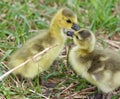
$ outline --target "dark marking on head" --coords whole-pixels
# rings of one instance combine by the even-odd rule
[[[62,12],[63,15],[67,17],[74,17],[74,12],[73,12],[67,8],[64,8]]]
[[[91,35],[91,33],[90,32],[86,30],[83,30],[78,32],[81,37],[85,39],[86,38],[90,37]]]

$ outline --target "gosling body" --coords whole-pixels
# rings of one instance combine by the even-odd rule
[[[109,49],[104,49],[98,48],[95,46],[95,42],[96,42],[94,34],[90,31],[85,29],[81,29],[81,30],[74,33],[73,37],[74,43],[75,41],[76,46],[71,49],[69,56],[69,60],[73,68],[76,72],[79,76],[80,75],[87,80],[92,84],[96,85],[99,89],[106,93],[110,92],[114,90],[120,86],[120,60],[120,55],[116,52],[113,51]]]
[[[55,46],[56,44],[58,45],[47,52],[42,56],[41,56],[39,60],[35,61],[31,61],[24,66],[18,69],[13,72],[14,74],[18,74],[26,78],[33,78],[40,73],[48,69],[53,62],[59,54],[63,48],[66,39],[64,33],[63,34],[63,29],[67,29],[74,28],[74,24],[78,23],[77,22],[77,18],[75,14],[70,10],[68,8],[65,8],[61,9],[56,13],[51,22],[49,30],[47,30],[32,38],[27,41],[23,46],[10,56],[9,65],[10,68],[13,68],[24,62],[26,60],[30,58],[36,54],[51,46]],[[71,22],[68,22],[69,21]]]

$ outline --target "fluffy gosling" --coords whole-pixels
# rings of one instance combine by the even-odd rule
[[[29,78],[33,78],[40,73],[48,69],[53,62],[59,54],[61,51],[63,49],[66,38],[64,33],[63,32],[64,29],[71,29],[78,30],[79,28],[77,24],[77,18],[76,14],[71,11],[71,10],[67,8],[63,8],[59,10],[58,11],[53,18],[51,22],[50,27],[49,29],[30,39],[19,49],[10,56],[10,59],[8,63],[10,68],[13,68],[17,66],[25,61],[29,58],[33,56],[41,51],[45,50],[44,49],[57,44],[59,45],[50,50],[46,53],[37,61],[32,61],[28,63],[24,66],[14,71],[13,74],[17,75],[18,74],[22,76],[22,77]]]
[[[78,75],[80,75],[92,84],[96,85],[99,89],[106,93],[110,92],[114,90],[120,86],[120,55],[116,52],[109,49],[104,49],[98,48],[95,46],[96,40],[95,36],[92,32],[92,31],[86,29],[82,29],[74,33],[71,32],[67,34],[73,34],[73,40],[76,45],[76,46],[71,49],[69,56],[69,61],[74,69]]]

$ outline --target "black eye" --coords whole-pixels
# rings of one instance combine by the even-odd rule
[[[79,39],[78,36],[74,36],[78,39]]]
[[[68,23],[72,23],[70,19],[69,19],[65,21]]]

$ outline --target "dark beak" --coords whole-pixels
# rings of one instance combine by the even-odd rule
[[[74,34],[74,32],[72,31],[68,31],[66,32],[67,36],[71,36],[71,38]]]
[[[79,28],[78,24],[74,23],[72,27],[71,28],[76,31],[80,30],[80,26]]]

